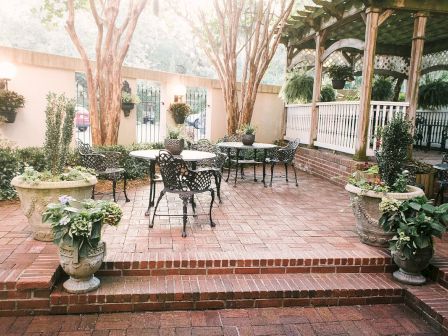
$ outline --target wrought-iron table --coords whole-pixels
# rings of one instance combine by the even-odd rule
[[[154,205],[156,182],[155,166],[157,159],[160,150],[155,149],[153,150],[142,150],[134,151],[130,152],[130,155],[137,158],[144,159],[149,161],[150,194],[148,208],[144,215],[149,216],[150,212],[150,208]],[[215,158],[216,154],[208,152],[199,151],[193,150],[183,150],[179,156],[174,156],[187,162],[191,162],[194,167],[198,161],[206,160]]]
[[[255,170],[255,164],[262,163],[263,169],[263,177],[262,181],[266,188],[265,178],[266,162],[267,154],[268,150],[277,149],[279,146],[271,144],[265,143],[254,143],[250,146],[245,145],[241,142],[221,142],[216,144],[219,147],[223,149],[227,149],[227,154],[230,161],[231,155],[231,151],[232,149],[236,151],[236,155],[235,160],[236,164],[236,168],[234,185],[236,185],[238,172],[238,165],[240,161],[239,158],[240,151],[250,150],[254,150],[254,160],[243,160],[244,163],[254,163],[254,172]],[[256,159],[257,150],[263,150],[263,158],[262,162],[258,162]],[[227,181],[228,181],[230,173],[230,165],[228,174]],[[253,181],[257,181],[255,177]]]

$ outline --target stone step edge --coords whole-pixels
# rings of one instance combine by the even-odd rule
[[[437,256],[435,256],[431,261],[431,263],[428,269],[428,277],[432,279],[434,281],[438,283],[445,288],[448,289],[448,258]]]
[[[406,289],[404,299],[405,304],[415,311],[439,332],[443,335],[448,335],[448,289],[438,284],[431,284],[426,287],[414,288],[410,287]],[[432,289],[434,293],[430,293]],[[441,294],[445,292],[445,295]]]
[[[392,281],[390,275],[378,274],[334,274],[326,275],[291,274],[287,275],[226,275],[206,276],[173,276],[152,278],[153,284],[145,284],[148,278],[128,277],[105,277],[100,289],[91,293],[75,295],[63,292],[60,285],[50,295],[50,314],[95,313],[121,311],[223,309],[267,307],[300,306],[357,305],[387,303],[402,303],[404,299],[404,290],[402,286]],[[192,290],[185,290],[183,281],[188,281],[187,287]],[[117,292],[120,288],[119,282],[123,285],[121,293]],[[151,285],[156,287],[150,292]]]
[[[252,274],[275,273],[364,273],[386,273],[391,272],[396,269],[390,257],[352,258],[283,258],[261,259],[220,259],[216,257],[212,259],[202,259],[176,260],[170,259],[162,260],[120,261],[108,261],[104,262],[98,274],[112,276],[129,276],[134,275],[139,276],[160,275],[225,274]]]

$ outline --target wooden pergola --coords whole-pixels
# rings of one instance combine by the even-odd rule
[[[419,81],[421,74],[439,70],[448,70],[448,0],[312,0],[313,5],[305,5],[303,10],[299,10],[291,16],[285,29],[282,41],[287,46],[287,65],[291,68],[303,62],[309,64],[312,58],[315,74],[312,103],[310,146],[315,141],[317,133],[318,117],[317,104],[320,98],[323,68],[325,63],[337,62],[349,64],[356,68],[357,64],[363,79],[360,91],[360,112],[358,126],[358,139],[355,151],[355,159],[360,160],[366,159],[373,72],[395,77],[399,86],[407,79],[406,100],[409,104],[407,117],[414,121],[417,107]]]

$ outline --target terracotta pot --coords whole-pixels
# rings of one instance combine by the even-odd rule
[[[348,183],[345,188],[349,193],[353,210],[356,220],[356,229],[361,241],[362,242],[369,245],[381,247],[387,247],[389,241],[394,235],[394,233],[384,231],[379,224],[379,218],[381,217],[381,213],[379,207],[382,197],[387,197],[399,200],[405,200],[424,195],[423,190],[414,186],[408,186],[409,193],[383,193],[372,191],[367,191]]]
[[[41,182],[35,184],[23,182],[21,177],[17,176],[10,183],[15,187],[21,202],[21,207],[22,211],[28,219],[28,221],[33,230],[33,238],[40,241],[52,241],[53,239],[49,223],[42,222],[42,214],[45,210],[48,204],[58,202],[58,198],[62,195],[68,195],[78,200],[82,200],[91,198],[92,192],[92,187],[97,183],[97,179],[93,176],[87,181],[83,180],[77,181]]]
[[[184,148],[184,139],[168,139],[168,138],[164,140],[165,149],[173,155],[180,155]]]
[[[333,79],[332,81],[332,85],[334,89],[341,90],[339,89],[344,89],[344,88],[346,81],[344,80],[339,80]]]
[[[14,123],[15,121],[16,116],[18,111],[14,110],[0,109],[0,116],[4,117],[6,123]]]
[[[243,134],[241,139],[243,144],[247,146],[252,146],[255,141],[255,134]]]
[[[417,251],[415,255],[410,259],[406,258],[401,251],[397,251],[393,253],[393,259],[399,268],[399,270],[394,272],[393,275],[394,278],[403,283],[413,285],[421,285],[425,283],[426,279],[421,273],[424,269],[428,267],[430,260],[433,255],[433,251],[432,247],[428,247]]]
[[[70,293],[84,293],[92,291],[98,288],[100,284],[100,280],[93,275],[101,267],[106,251],[106,247],[105,243],[101,241],[96,248],[92,248],[88,251],[88,255],[85,257],[80,257],[77,250],[70,246],[62,247],[59,248],[60,256],[60,262],[62,269],[71,277],[63,283],[63,286],[66,291]]]

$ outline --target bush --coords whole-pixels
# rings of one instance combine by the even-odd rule
[[[314,78],[303,73],[295,72],[291,72],[288,76],[281,90],[280,94],[283,100],[287,103],[307,103],[311,101],[313,92],[313,84]]]
[[[387,101],[391,100],[394,94],[393,90],[392,83],[391,81],[383,77],[379,77],[373,82],[372,92],[371,94],[372,100],[381,101]]]
[[[321,102],[331,102],[336,100],[336,96],[335,91],[331,85],[326,85],[322,87],[321,92],[321,96],[320,98]]]
[[[45,170],[46,166],[45,153],[43,148],[37,147],[29,147],[16,150],[17,156],[19,163],[19,170],[21,174],[23,171],[25,166],[29,166],[33,167],[36,171],[41,172]]]
[[[442,79],[438,79],[424,84],[419,87],[419,96],[418,103],[421,108],[426,109],[437,109],[443,107],[448,106],[448,82]]]
[[[380,134],[382,144],[381,145],[381,151],[376,153],[379,169],[380,177],[391,190],[401,192],[397,190],[396,182],[400,180],[404,166],[408,157],[408,147],[413,141],[410,131],[412,124],[404,119],[401,114],[398,114],[386,125]]]
[[[0,148],[0,200],[12,199],[16,197],[16,193],[14,188],[10,184],[11,180],[18,174],[19,167],[19,163],[16,151],[10,148]]]

